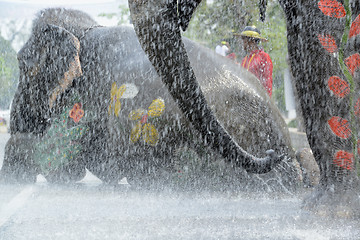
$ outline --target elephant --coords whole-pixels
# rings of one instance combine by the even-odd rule
[[[185,47],[189,60],[185,52],[164,59],[169,65],[181,63],[181,70],[171,69],[169,79],[183,77],[176,74],[187,69],[189,74],[196,74],[193,82],[167,82],[163,80],[164,74],[158,71],[159,66],[154,66],[141,47],[134,28],[125,26],[109,27],[100,26],[84,12],[60,8],[51,8],[40,11],[33,23],[32,35],[18,54],[20,73],[19,84],[12,103],[11,116],[11,137],[5,148],[5,156],[0,176],[4,182],[34,182],[37,174],[42,173],[49,182],[68,182],[79,181],[85,176],[85,168],[106,183],[116,184],[125,176],[131,183],[147,182],[151,179],[169,180],[175,177],[176,181],[191,167],[199,167],[198,178],[206,172],[212,175],[221,168],[224,172],[229,171],[228,183],[249,189],[256,184],[261,189],[295,189],[298,183],[298,173],[294,164],[295,158],[286,125],[279,111],[255,77],[229,60],[217,55],[212,51],[184,37],[176,47]],[[189,165],[192,160],[200,160],[200,165]],[[217,179],[226,180],[222,171]]]

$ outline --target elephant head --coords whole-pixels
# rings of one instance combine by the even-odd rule
[[[263,158],[257,158],[249,154],[237,144],[221,125],[215,117],[208,106],[200,87],[197,81],[182,41],[180,31],[180,26],[185,30],[194,10],[201,0],[180,1],[178,5],[176,0],[129,0],[129,6],[136,34],[143,49],[164,83],[168,88],[170,93],[179,106],[181,110],[201,135],[205,143],[209,144],[210,147],[221,154],[226,160],[230,161],[252,173],[265,173],[269,171],[278,163],[283,159],[277,155],[271,150],[266,152],[267,156]]]
[[[12,104],[11,117],[11,130],[13,133],[18,132],[34,132],[41,133],[46,125],[47,119],[51,116],[51,112],[59,97],[72,83],[73,79],[82,75],[79,57],[80,45],[78,38],[64,28],[49,24],[45,24],[37,29],[23,48],[19,51],[18,55],[19,67],[21,71],[18,89]]]
[[[74,79],[82,74],[79,58],[80,45],[78,38],[68,31],[61,27],[49,24],[38,24],[34,26],[32,35],[28,41],[18,53],[18,58],[20,73],[19,84],[12,103],[11,112],[10,130],[12,135],[5,148],[5,156],[0,175],[3,180],[8,181],[33,182],[36,178],[36,167],[32,158],[33,147],[38,140],[37,137],[44,133],[49,124],[49,120],[54,112],[56,112],[54,107],[61,98],[61,94],[71,86]]]

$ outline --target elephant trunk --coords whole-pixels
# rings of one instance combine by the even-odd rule
[[[277,156],[272,150],[267,151],[267,156],[264,158],[257,158],[249,154],[245,151],[237,144],[220,124],[215,117],[208,106],[194,73],[181,38],[176,0],[129,0],[129,5],[132,19],[137,36],[142,47],[164,83],[168,88],[170,93],[181,110],[193,125],[200,133],[205,143],[209,144],[211,148],[218,152],[227,160],[233,162],[238,166],[242,166],[246,170],[251,173],[265,173],[269,171],[283,159]]]
[[[260,21],[264,22],[266,17],[266,12],[267,4],[268,0],[259,0],[259,9]]]

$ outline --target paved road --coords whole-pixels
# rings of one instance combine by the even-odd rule
[[[69,186],[49,185],[40,175],[36,184],[23,186],[15,185],[0,185],[0,240],[37,239],[73,239],[77,240],[108,239],[215,239],[292,239],[308,239],[315,240],[340,239],[353,240],[360,239],[360,222],[349,220],[342,220],[334,221],[315,216],[300,209],[301,198],[296,196],[272,197],[259,196],[250,198],[239,193],[235,194],[203,193],[194,194],[190,193],[165,191],[159,192],[141,192],[129,189],[126,185],[116,189],[102,185],[100,181],[89,173],[84,180],[76,184]],[[3,154],[3,150],[8,134],[0,134],[0,158]]]

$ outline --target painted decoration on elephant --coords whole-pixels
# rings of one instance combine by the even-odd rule
[[[156,145],[159,139],[159,134],[157,130],[154,125],[148,122],[150,119],[160,117],[163,113],[165,109],[165,103],[162,98],[158,98],[153,100],[147,110],[143,109],[138,109],[131,111],[129,115],[129,119],[136,121],[135,126],[132,128],[130,136],[131,141],[134,143],[138,142],[141,137],[143,138],[144,142],[152,146]]]
[[[349,94],[350,92],[350,88],[347,82],[337,76],[333,76],[328,79],[328,86],[330,90],[334,93],[334,95],[340,98],[342,98]]]
[[[346,139],[349,137],[350,137],[351,133],[350,125],[349,121],[340,117],[336,116],[335,116],[328,120],[328,124],[335,135],[341,138]]]
[[[345,74],[345,80],[344,80],[337,76],[331,76],[328,80],[328,86],[335,96],[339,98],[344,98],[352,93],[350,86],[353,81],[352,77],[357,69],[360,67],[360,56],[359,52],[347,57],[346,60],[338,59],[342,70]],[[319,0],[318,5],[319,9],[327,16],[337,18],[344,18],[347,14],[347,10],[349,6],[349,2],[344,2],[346,9],[341,2],[334,0]],[[352,131],[349,120],[337,116],[333,116],[328,120],[328,124],[333,134],[342,139],[347,139],[352,135]],[[333,157],[333,164],[341,168],[348,170],[354,170],[354,156],[356,152],[348,152],[344,150],[338,150]],[[335,53],[339,51],[340,56],[344,56],[344,49],[342,48],[338,49],[335,38],[328,34],[318,34],[317,36],[320,43],[324,49],[330,53]],[[348,37],[346,32],[344,33],[340,43],[341,46],[347,42],[351,38],[359,34],[360,32],[360,15],[355,18],[350,27],[350,22],[347,21],[345,30],[349,29]],[[360,100],[359,99],[354,103],[353,108],[354,115],[360,117]],[[357,141],[357,150],[359,154],[359,141]]]
[[[126,84],[122,84],[124,85],[126,89],[121,98],[124,99],[131,99],[137,96],[138,92],[139,92],[138,88],[135,84],[131,83],[124,83]]]
[[[321,0],[318,2],[318,6],[319,8],[325,15],[330,17],[341,18],[345,17],[346,13],[344,6],[339,2],[335,0]]]
[[[75,123],[78,123],[80,120],[84,115],[84,109],[83,111],[81,103],[76,103],[70,111],[69,113],[69,117],[73,119]]]
[[[353,168],[353,162],[354,156],[353,154],[343,150],[340,150],[336,152],[333,159],[333,163],[338,166],[344,169],[348,170],[352,170]]]
[[[351,38],[355,36],[360,34],[360,13],[352,23],[351,26],[349,33],[349,38]]]
[[[349,70],[352,75],[354,75],[354,73],[360,66],[360,54],[358,53],[356,53],[352,55],[345,59],[345,63]]]
[[[42,173],[46,175],[51,172],[68,163],[81,151],[81,146],[78,141],[80,140],[87,130],[84,120],[84,111],[81,103],[75,103],[72,108],[66,108],[60,116],[52,121],[51,125],[42,139],[36,147],[34,153],[34,159],[40,167]]]
[[[120,100],[123,94],[125,93],[126,87],[125,85],[121,85],[118,89],[116,84],[115,81],[112,85],[110,95],[111,95],[111,99],[110,104],[108,109],[109,115],[113,113],[116,115],[114,116],[118,116],[121,109],[121,104]]]
[[[134,98],[138,93],[138,89],[135,85],[131,83],[127,83],[123,84],[118,88],[115,82],[112,85],[110,94],[111,98],[110,104],[108,110],[109,115],[113,114],[118,117],[121,109],[121,103],[120,99],[129,98]]]
[[[334,53],[338,51],[336,43],[335,38],[330,35],[317,34],[319,35],[317,36],[320,43],[323,47],[326,50],[330,53]]]

